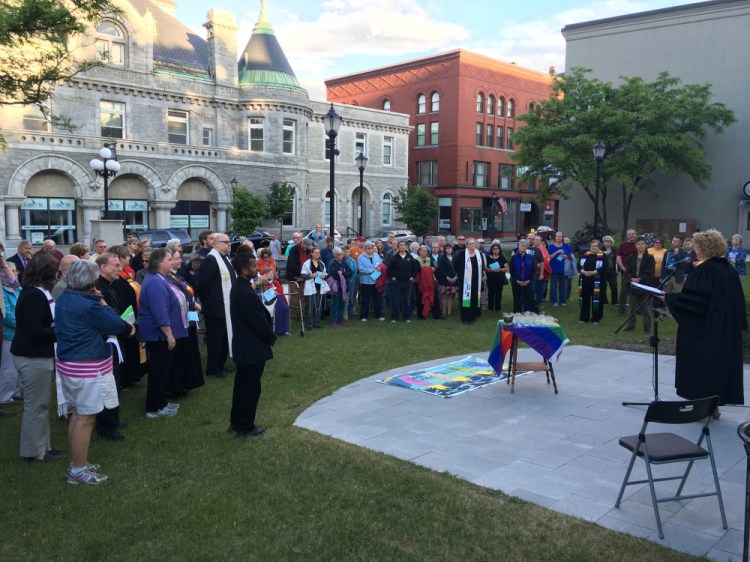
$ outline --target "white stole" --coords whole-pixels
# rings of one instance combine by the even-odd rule
[[[230,308],[230,295],[232,284],[232,280],[231,275],[225,263],[222,255],[214,248],[208,254],[215,256],[220,272],[222,287],[222,292],[225,314],[225,319],[227,330],[227,334],[230,356],[232,356],[232,341],[233,335]]]
[[[473,272],[472,269],[470,252],[467,248],[464,252],[465,256],[464,273],[464,278],[462,292],[462,306],[466,308],[471,307],[471,297]],[[478,266],[481,266],[481,260],[475,250],[475,255],[478,261]]]

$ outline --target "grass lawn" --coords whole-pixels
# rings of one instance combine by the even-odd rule
[[[131,424],[121,444],[92,439],[90,461],[100,463],[111,479],[101,486],[70,486],[63,475],[68,461],[46,464],[21,462],[17,456],[21,406],[8,407],[20,415],[0,420],[0,561],[51,560],[451,560],[686,560],[692,557],[462,481],[456,478],[294,427],[293,420],[311,404],[349,382],[398,366],[447,356],[487,351],[499,316],[485,313],[474,326],[462,326],[457,315],[446,321],[427,320],[393,326],[388,322],[353,323],[347,328],[315,330],[304,336],[283,337],[274,348],[275,358],[267,364],[257,422],[269,430],[265,436],[242,441],[227,433],[233,379],[212,380],[183,400],[180,413],[174,418],[147,420],[144,415],[145,381],[122,396],[122,418]],[[553,309],[573,344],[605,346],[616,340],[647,347],[647,336],[640,329],[614,337],[613,332],[623,319],[608,306],[602,325],[578,325],[578,306],[574,303]],[[67,449],[66,423],[52,420],[53,445]],[[674,323],[666,320],[661,331],[664,338],[675,335]],[[508,290],[504,299],[507,309],[512,301]]]

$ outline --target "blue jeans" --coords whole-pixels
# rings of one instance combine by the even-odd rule
[[[345,304],[339,292],[333,294],[331,305],[330,315],[331,323],[340,323],[344,321],[344,308]]]
[[[390,293],[392,298],[391,315],[391,319],[395,321],[399,321],[399,316],[403,316],[403,320],[411,320],[412,315],[411,300],[411,292],[413,283],[409,281],[391,281],[390,285],[391,289]]]
[[[545,280],[538,280],[536,288],[536,303],[538,307],[544,300],[548,282]]]
[[[568,280],[563,273],[552,273],[550,281],[550,304],[566,304],[567,300],[567,288]]]

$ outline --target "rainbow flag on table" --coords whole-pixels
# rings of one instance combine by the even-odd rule
[[[556,324],[544,325],[527,325],[515,324],[507,329],[501,320],[496,331],[488,360],[488,362],[498,374],[502,371],[503,362],[507,353],[511,348],[513,334],[549,361],[558,356],[569,340],[560,326]]]

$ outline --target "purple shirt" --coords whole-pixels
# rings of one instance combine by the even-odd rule
[[[170,288],[166,279],[160,274],[149,273],[145,277],[140,296],[138,315],[138,334],[139,340],[144,342],[165,341],[166,337],[161,330],[160,326],[170,326],[175,339],[187,337],[187,330],[184,326],[180,306],[178,299]]]

